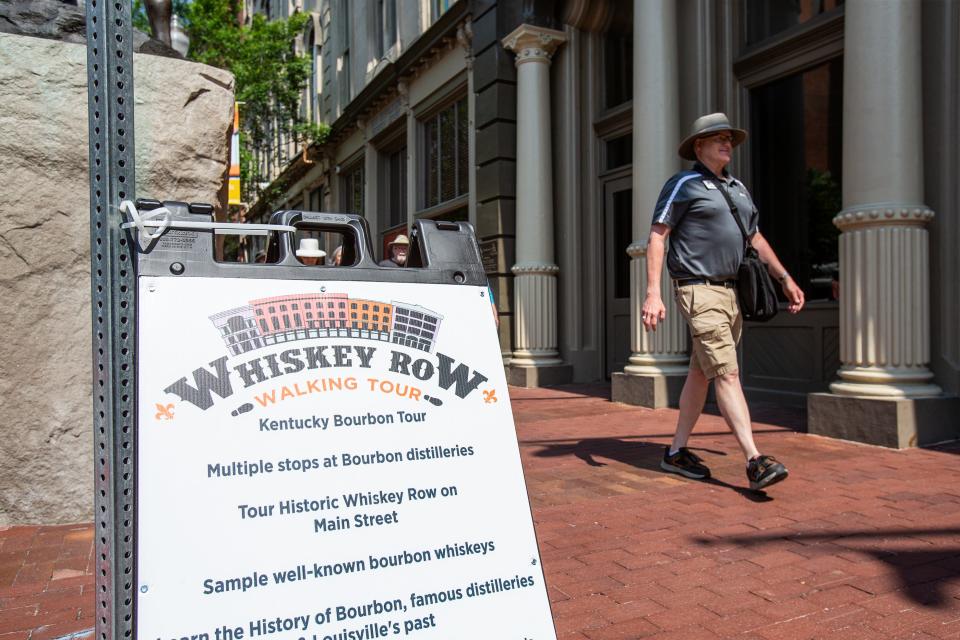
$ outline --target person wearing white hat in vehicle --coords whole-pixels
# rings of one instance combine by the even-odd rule
[[[318,239],[314,238],[302,238],[295,254],[302,264],[313,266],[316,265],[323,265],[326,252],[320,249]]]
[[[400,234],[387,246],[388,257],[377,264],[382,267],[405,267],[409,248],[409,239],[405,234]]]

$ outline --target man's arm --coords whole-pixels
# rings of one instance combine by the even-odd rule
[[[662,299],[660,287],[662,267],[665,250],[665,242],[670,233],[670,227],[664,224],[653,224],[648,241],[646,257],[647,269],[646,295],[642,307],[641,319],[646,330],[656,330],[658,321],[664,320],[666,316],[666,310]]]
[[[758,254],[760,258],[767,266],[772,277],[780,282],[784,293],[788,300],[788,311],[795,314],[801,310],[805,302],[805,297],[803,292],[780,262],[772,248],[758,230],[751,239],[751,244]]]

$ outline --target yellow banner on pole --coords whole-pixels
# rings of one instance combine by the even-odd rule
[[[240,162],[239,157],[240,151],[239,146],[240,142],[239,133],[239,105],[235,102],[233,126],[231,138],[230,157],[230,164],[228,176],[228,204],[233,205],[241,204]]]

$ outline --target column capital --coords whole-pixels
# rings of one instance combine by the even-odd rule
[[[853,231],[859,228],[881,226],[926,226],[935,215],[933,210],[926,206],[921,204],[889,203],[877,203],[850,207],[843,210],[833,218],[833,224],[842,231]]]
[[[502,40],[502,45],[516,54],[516,66],[528,62],[542,62],[549,63],[554,52],[567,40],[567,36],[561,31],[527,24],[522,24]]]

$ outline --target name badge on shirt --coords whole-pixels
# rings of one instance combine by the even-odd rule
[[[718,188],[717,187],[712,181],[708,180],[703,180],[703,183],[707,189],[712,189],[716,190]]]

